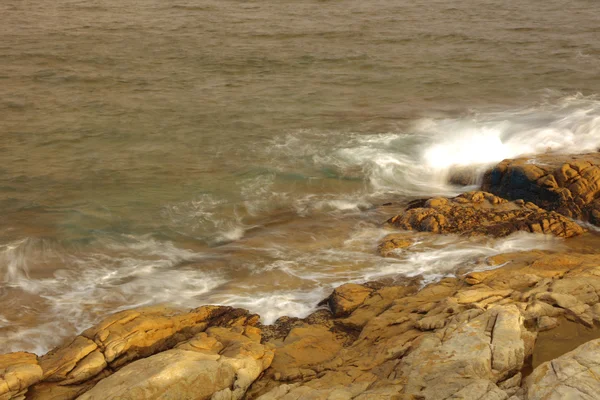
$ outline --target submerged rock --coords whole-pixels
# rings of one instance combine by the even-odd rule
[[[379,254],[385,257],[391,256],[395,255],[400,250],[410,248],[415,243],[415,239],[414,234],[410,233],[394,233],[386,236],[378,246],[378,250]]]
[[[497,237],[503,237],[518,231],[549,234],[567,238],[582,234],[585,230],[575,222],[556,212],[550,212],[542,209],[532,203],[517,202],[511,202],[486,192],[475,191],[462,194],[454,198],[434,198],[408,208],[405,212],[390,219],[388,223],[399,229],[438,233],[450,233],[468,235],[487,235]]]
[[[573,155],[547,154],[535,156],[535,158],[527,157],[503,161],[485,174],[482,189],[511,200],[521,199],[527,202],[532,202],[545,209],[555,211],[568,217],[588,221],[596,225],[600,225],[600,153]]]

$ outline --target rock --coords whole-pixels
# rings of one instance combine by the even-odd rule
[[[370,296],[366,298],[362,305],[352,312],[350,316],[339,321],[342,324],[357,329],[361,328],[368,322],[386,309],[397,299],[408,295],[415,292],[416,288],[413,286],[392,286],[390,287],[385,287],[375,292]]]
[[[42,379],[43,374],[42,369],[38,364],[36,355],[23,352],[0,355],[0,399],[5,400],[23,398],[29,386],[36,383]]]
[[[284,381],[304,377],[316,376],[317,372],[314,367],[319,364],[332,360],[342,347],[341,343],[335,338],[334,334],[324,327],[316,326],[305,326],[293,329],[285,339],[276,349],[276,353],[271,370],[275,379]]]
[[[373,291],[374,290],[362,285],[354,284],[345,284],[335,289],[329,299],[329,305],[335,317],[344,317],[349,315],[360,306]]]
[[[40,358],[40,365],[44,372],[44,381],[62,381],[66,380],[70,383],[74,383],[86,380],[90,378],[103,370],[107,365],[103,355],[98,349],[98,345],[91,340],[81,336],[76,336],[74,340],[61,347],[57,348]]]
[[[490,312],[475,318],[450,332],[446,327],[448,334],[444,335],[444,340],[436,335],[423,335],[412,343],[413,350],[403,358],[399,368],[401,376],[405,377],[406,384],[403,390],[403,394],[415,396],[419,395],[425,398],[448,398],[481,379],[486,381],[486,388],[492,373],[491,367],[492,361],[492,353],[490,349],[490,334],[486,331],[491,314]],[[424,360],[436,360],[436,362],[424,362]]]
[[[559,307],[568,311],[566,314],[567,318],[576,318],[579,322],[583,323],[589,327],[593,327],[593,316],[589,306],[580,302],[576,297],[566,294],[551,292],[545,292],[535,295],[536,299],[546,302],[554,306]]]
[[[480,178],[483,171],[477,168],[470,166],[465,167],[453,166],[448,172],[448,182],[454,185],[461,186],[470,186],[479,184]]]
[[[566,238],[576,236],[586,232],[581,226],[560,214],[543,210],[531,203],[524,204],[515,202],[510,202],[485,192],[468,192],[451,199],[443,198],[435,198],[427,200],[422,207],[410,208],[403,213],[392,218],[387,222],[397,228],[424,232],[461,234],[470,236],[485,235],[500,237],[506,236],[518,231],[549,234]],[[380,245],[387,248],[387,243]]]
[[[171,349],[176,345],[193,337],[213,325],[245,327],[250,330],[258,321],[258,316],[249,314],[246,310],[225,307],[205,306],[188,312],[161,306],[154,306],[120,312],[113,315],[40,358],[39,363],[43,373],[43,381],[31,387],[27,397],[31,399],[70,400],[87,391],[112,373],[132,361]]]
[[[502,197],[513,200],[521,199],[525,201],[534,203],[545,209],[558,212],[568,217],[591,222],[597,225],[600,221],[600,153],[595,153],[576,155],[545,154],[532,157],[525,157],[512,160],[506,160],[497,165],[486,173],[483,180],[482,189]]]
[[[237,320],[244,321],[251,316],[247,311],[228,307],[206,306],[187,312],[160,306],[124,311],[113,315],[94,327],[83,332],[82,336],[97,344],[101,349],[107,362],[112,368],[116,368],[138,358],[142,358],[170,348],[179,342],[189,338],[206,329],[209,325],[220,318],[224,317],[233,322]]]
[[[548,377],[551,372],[536,369],[539,378],[522,384],[520,374],[527,359],[536,360],[536,344],[549,339],[537,331],[551,329],[561,317],[561,327],[551,332],[553,340],[569,340],[572,330],[563,330],[566,325],[587,329],[585,340],[597,334],[591,326],[600,319],[599,287],[600,275],[600,255],[572,252],[528,251],[495,256],[489,261],[500,268],[472,273],[460,278],[446,278],[421,288],[421,282],[350,284],[337,288],[328,299],[334,313],[322,308],[304,319],[281,317],[274,326],[259,326],[257,317],[239,309],[209,306],[185,312],[164,307],[151,307],[117,313],[40,358],[31,355],[13,356],[18,361],[0,362],[0,369],[23,364],[31,376],[14,380],[10,374],[0,373],[0,400],[22,399],[26,392],[27,400],[160,399],[246,399],[251,400],[328,399],[383,400],[419,398],[427,400],[448,399],[528,399],[525,389],[543,396],[548,385],[571,387],[579,384],[571,374],[557,384]],[[451,200],[443,199],[433,205],[448,204]]]
[[[517,307],[513,305],[498,307],[498,311],[492,332],[491,348],[492,350],[492,367],[500,376],[503,379],[518,372],[523,367],[525,356],[525,344],[522,338],[526,330],[523,325],[523,318]]]
[[[556,318],[551,317],[547,316],[541,316],[538,320],[537,325],[538,331],[541,332],[550,330],[558,326],[559,324],[558,319]]]
[[[74,384],[64,385],[60,382],[44,382],[36,384],[30,387],[27,393],[26,400],[71,400],[75,399],[80,395],[93,388],[95,384],[107,377],[112,373],[106,369],[92,378],[84,382]]]
[[[516,388],[520,386],[522,378],[522,373],[520,372],[511,377],[499,383],[498,386],[501,389],[507,391],[513,388]]]
[[[591,341],[551,361],[539,365],[526,380],[527,399],[532,400],[587,399],[597,399],[600,392],[600,339]]]
[[[395,233],[386,236],[383,240],[378,247],[378,253],[384,257],[388,257],[393,255],[399,251],[399,250],[408,248],[414,244],[414,235],[410,234]]]
[[[482,288],[465,290],[460,292],[455,296],[458,303],[461,304],[479,303],[480,302],[490,298],[503,298],[507,297],[511,295],[513,291],[510,289],[492,289],[488,287],[484,287]]]
[[[270,365],[273,358],[273,350],[267,346],[260,344],[260,339],[253,331],[249,336],[242,327],[237,328],[211,328],[177,347],[129,364],[110,376],[99,382],[96,386],[79,397],[78,400],[112,400],[179,399],[183,400],[222,399],[234,400],[241,399],[250,385]]]

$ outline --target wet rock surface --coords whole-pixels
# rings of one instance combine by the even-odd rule
[[[495,237],[503,237],[519,231],[548,234],[568,238],[584,233],[584,229],[575,222],[556,212],[549,212],[540,208],[531,202],[527,203],[520,201],[511,202],[487,192],[476,191],[462,194],[454,198],[433,198],[411,206],[403,213],[393,217],[387,222],[398,229],[437,233],[450,233],[466,235],[487,235]],[[405,242],[401,241],[397,244],[404,246]]]
[[[505,160],[487,172],[484,177],[482,188],[501,197],[513,200],[521,199],[527,202],[532,202],[545,209],[558,212],[568,217],[591,222],[596,225],[600,224],[600,153],[595,153],[576,155],[567,155],[551,154],[539,155],[534,158],[527,157],[511,160]]]

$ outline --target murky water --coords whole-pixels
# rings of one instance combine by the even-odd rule
[[[579,153],[600,147],[600,81],[599,2],[590,0],[533,2],[486,0],[450,1],[231,1],[3,0],[0,6],[0,351],[23,349],[41,352],[112,311],[158,301],[190,307],[212,302],[247,307],[269,322],[282,315],[304,316],[333,286],[346,282],[401,275],[435,279],[465,267],[477,268],[485,256],[514,249],[557,246],[548,238],[522,235],[502,241],[465,242],[451,237],[420,244],[395,258],[379,258],[374,250],[385,231],[379,226],[406,200],[421,195],[458,193],[444,182],[449,165],[488,165],[507,157],[550,150]],[[376,207],[392,200],[398,207]]]

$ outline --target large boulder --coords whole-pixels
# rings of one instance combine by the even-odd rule
[[[487,172],[483,180],[482,189],[507,199],[514,200],[521,199],[527,202],[532,202],[547,210],[556,211],[568,217],[588,221],[596,225],[600,224],[600,153],[589,153],[591,154],[572,155],[546,154],[503,161]]]
[[[488,235],[496,237],[503,237],[518,231],[549,234],[566,238],[581,235],[585,231],[581,226],[560,214],[544,210],[531,203],[517,202],[511,202],[486,192],[475,191],[462,194],[453,198],[434,198],[412,205],[404,212],[390,219],[388,223],[399,229],[438,233],[450,233],[474,236],[479,235]]]

